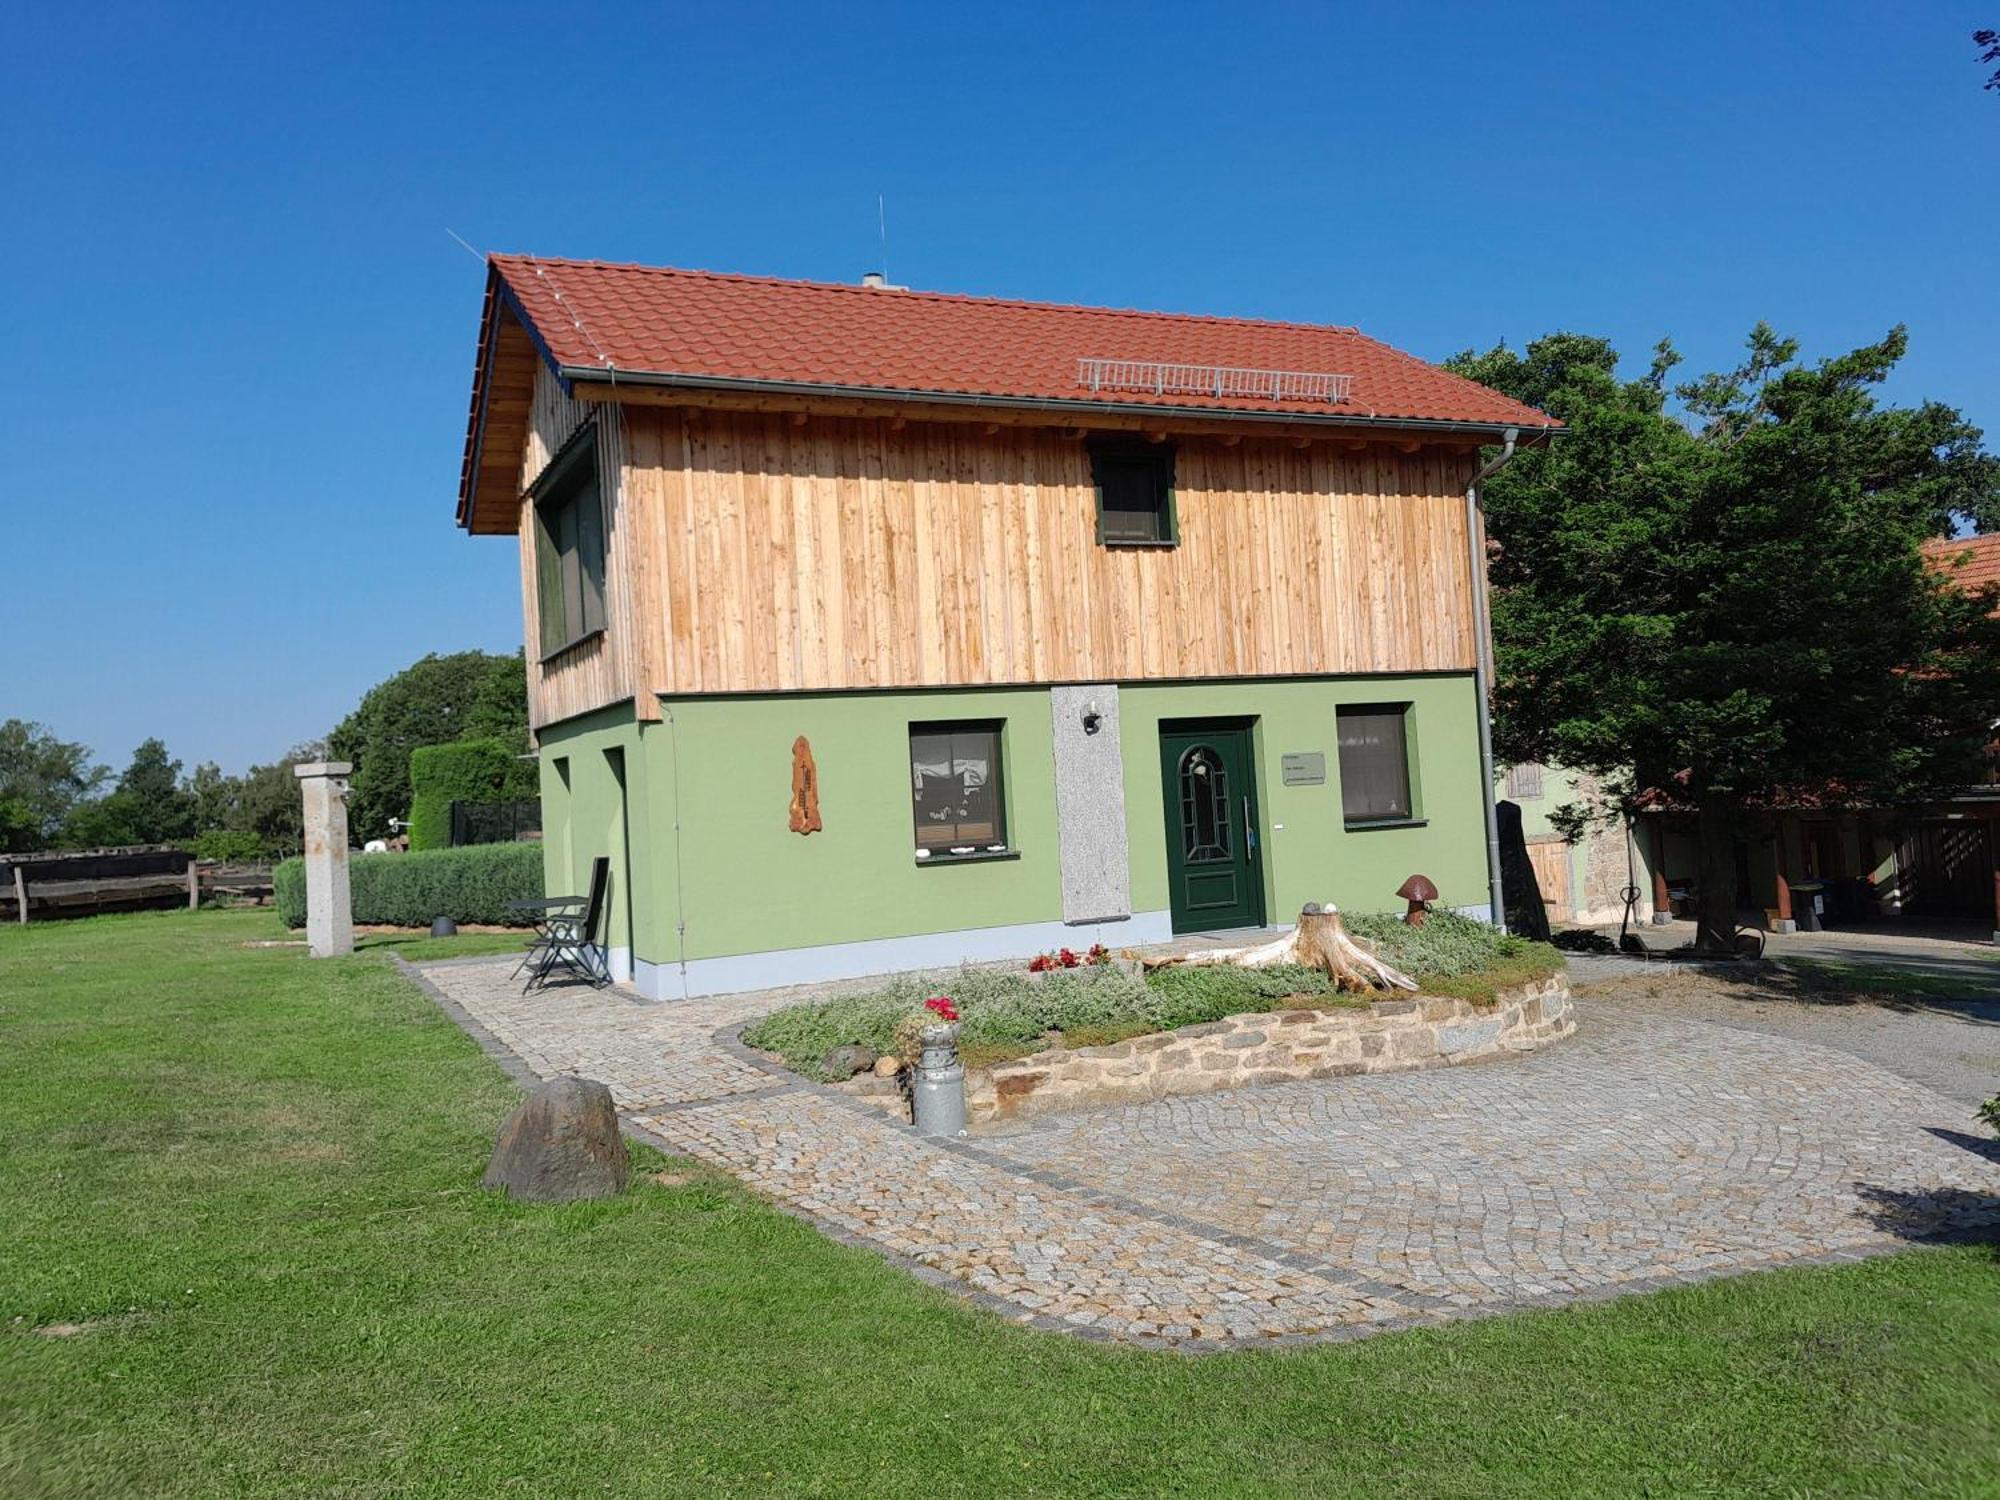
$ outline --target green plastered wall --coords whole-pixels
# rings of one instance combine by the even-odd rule
[[[1169,905],[1158,732],[1161,719],[1254,716],[1253,743],[1258,786],[1267,920],[1288,923],[1307,900],[1332,900],[1346,911],[1398,910],[1395,891],[1412,872],[1430,876],[1448,907],[1485,907],[1488,893],[1474,690],[1470,675],[1126,686],[1120,690],[1121,750],[1125,768],[1133,909],[1159,910]],[[1342,820],[1335,713],[1339,705],[1409,702],[1414,799],[1423,825],[1349,830]],[[1322,786],[1285,786],[1281,778],[1281,755],[1317,751],[1325,755],[1327,778]]]
[[[970,692],[864,693],[672,700],[663,705],[668,722],[645,728],[655,871],[685,922],[685,958],[692,959],[1050,920],[1060,917],[1050,706],[1045,688]],[[1008,837],[1018,859],[925,864],[915,861],[908,742],[911,721],[1004,719],[1001,759]],[[805,836],[789,830],[793,741],[807,737],[818,773],[822,830]],[[642,945],[641,956],[663,962],[682,956],[671,944],[658,952]],[[675,816],[681,829],[678,869],[673,862]]]
[[[606,945],[645,953],[661,940],[660,907],[654,876],[658,854],[645,834],[648,782],[642,763],[648,748],[628,703],[549,727],[539,735],[540,790],[543,803],[545,887],[549,894],[587,894],[592,861],[602,855],[611,859]],[[623,807],[614,756],[622,756],[625,774]],[[631,826],[629,859],[625,828]]]
[[[1062,912],[1050,698],[1046,687],[966,691],[773,695],[662,701],[662,722],[635,724],[629,705],[545,728],[540,741],[548,890],[582,893],[595,855],[613,855],[612,942],[655,964],[972,929],[1059,922]],[[1347,910],[1396,909],[1395,889],[1412,872],[1430,875],[1450,906],[1484,906],[1487,893],[1473,690],[1469,675],[1123,686],[1118,693],[1133,912],[1164,912],[1169,905],[1158,733],[1162,719],[1253,718],[1267,916],[1286,922],[1306,900],[1334,900]],[[1013,858],[954,863],[915,860],[908,761],[909,724],[927,720],[1002,720],[1003,797]],[[1409,702],[1419,826],[1347,831],[1341,817],[1335,711],[1340,704]],[[806,736],[818,771],[821,831],[802,836],[789,830],[793,740]],[[1328,779],[1320,786],[1283,786],[1279,757],[1298,750],[1324,754]],[[620,899],[619,791],[605,752],[624,753],[631,856]]]
[[[1551,820],[1552,813],[1578,800],[1576,774],[1564,768],[1552,765],[1543,767],[1543,794],[1540,798],[1515,799],[1522,812],[1523,833],[1526,838],[1533,839],[1558,832]],[[1503,772],[1495,777],[1495,794],[1496,798],[1507,798],[1506,777]]]

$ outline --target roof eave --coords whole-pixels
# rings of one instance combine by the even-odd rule
[[[1520,432],[1522,441],[1531,442],[1561,434],[1562,425],[1540,413],[1541,421],[1519,420],[1474,421],[1356,413],[1289,412],[1281,410],[1034,397],[814,382],[775,381],[753,378],[629,370],[599,365],[559,365],[555,370],[567,389],[579,381],[594,384],[882,401],[919,401],[924,403],[1044,411],[1063,415],[1176,416],[1338,428],[1379,427],[1498,438],[1511,429]]]

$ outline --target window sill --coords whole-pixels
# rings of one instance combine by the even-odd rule
[[[1131,550],[1172,550],[1178,546],[1177,539],[1154,540],[1134,539],[1100,539],[1100,545],[1108,549]]]
[[[965,854],[935,853],[927,857],[912,859],[917,868],[940,866],[1016,860],[1020,858],[1020,850],[1010,848],[1005,850],[989,851],[983,850]]]
[[[1344,821],[1344,831],[1356,832],[1384,829],[1414,828],[1427,826],[1428,819],[1420,817],[1359,821]]]
[[[545,666],[560,657],[584,645],[600,639],[607,633],[602,626],[585,633],[542,655],[539,663]]]

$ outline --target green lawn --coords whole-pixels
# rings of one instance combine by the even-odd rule
[[[1642,1299],[1296,1351],[1200,1358],[1130,1352],[1014,1329],[774,1211],[732,1183],[698,1171],[606,1203],[551,1209],[509,1205],[475,1185],[514,1087],[378,954],[314,963],[298,949],[244,946],[281,935],[268,913],[123,916],[0,933],[0,1495],[910,1495],[1991,1495],[2000,1491],[2000,1272],[1991,1248],[1916,1251],[1854,1267],[1754,1275]]]

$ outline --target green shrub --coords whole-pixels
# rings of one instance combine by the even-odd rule
[[[410,753],[411,800],[409,833],[412,850],[442,849],[450,845],[450,814],[452,802],[495,803],[537,799],[539,793],[537,763],[519,758],[508,742],[495,738],[481,738],[419,748]]]
[[[303,859],[295,856],[277,863],[273,872],[273,905],[282,922],[290,929],[302,928],[307,921],[306,886]]]
[[[2000,1096],[1996,1096],[1981,1106],[1978,1112],[1978,1117],[1998,1134],[2000,1134]]]
[[[1409,926],[1399,914],[1376,913],[1342,914],[1349,933],[1373,944],[1379,957],[1386,963],[1419,980],[1429,976],[1447,977],[1469,974],[1501,960],[1520,956],[1529,946],[1525,939],[1503,934],[1485,922],[1446,910],[1433,910],[1421,926]]]
[[[1290,965],[1258,969],[1221,967],[1167,968],[1153,971],[1146,980],[1161,1011],[1165,1030],[1231,1015],[1268,1009],[1290,1000],[1322,1005],[1337,992],[1331,980],[1319,969]]]
[[[355,855],[349,864],[354,922],[425,928],[440,915],[462,924],[528,926],[528,917],[506,910],[506,903],[543,895],[543,851],[538,843],[510,843],[396,854]],[[304,863],[296,857],[279,865],[274,873],[274,903],[282,919],[292,928],[305,925]]]
[[[238,829],[209,829],[183,844],[198,860],[232,863],[258,861],[264,854],[263,840],[253,831]]]

